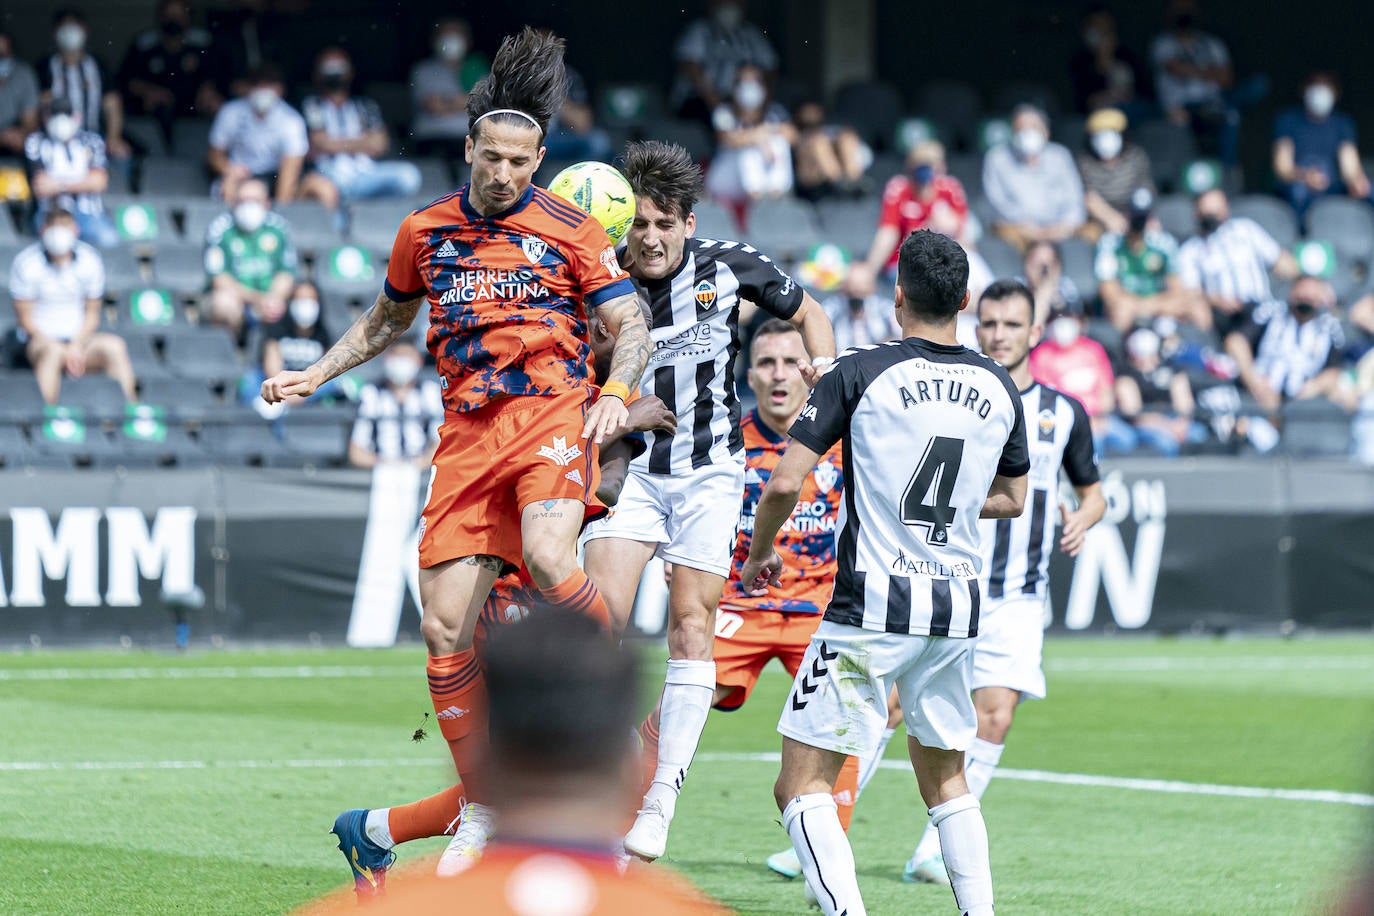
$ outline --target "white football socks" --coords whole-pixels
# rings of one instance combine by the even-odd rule
[[[856,801],[880,767],[880,763],[884,756],[885,751],[896,730],[892,728],[885,728],[875,753],[870,757],[864,757],[860,759],[858,781],[856,793]]]
[[[388,850],[394,847],[395,843],[389,828],[389,808],[369,809],[365,819],[364,831],[367,838],[381,848]]]
[[[976,737],[966,755],[965,777],[970,793],[977,799],[981,799],[987,788],[1004,750],[1004,745],[991,743]],[[912,863],[918,864],[941,852],[939,835],[932,822],[926,828],[913,854]]]
[[[791,839],[806,880],[826,915],[865,916],[866,912],[858,887],[852,850],[840,822],[833,797],[827,792],[795,796],[783,810],[783,824]]]
[[[978,799],[967,793],[929,810],[931,822],[938,830],[941,850],[958,907],[965,916],[993,916],[993,891],[986,826],[982,816]]]
[[[714,661],[669,659],[660,708],[660,731],[657,764],[652,784],[645,796],[648,801],[658,800],[669,820],[673,815],[677,797],[693,758],[706,723],[715,689],[716,668]]]

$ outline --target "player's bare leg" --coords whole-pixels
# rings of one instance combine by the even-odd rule
[[[808,885],[826,916],[844,913],[853,916],[862,916],[866,911],[859,891],[852,851],[840,822],[831,790],[845,761],[845,754],[813,747],[784,736],[782,740],[782,764],[774,789],[774,797],[783,818],[783,825],[791,838]]]
[[[436,871],[441,875],[458,873],[475,863],[490,833],[491,813],[481,802],[481,775],[478,769],[485,747],[487,720],[485,683],[471,644],[481,608],[504,563],[495,556],[479,555],[453,559],[419,571],[422,612],[421,632],[429,653],[427,669],[431,696],[440,729],[448,743],[459,775],[467,789],[467,803],[463,806],[460,824]]]
[[[977,799],[981,799],[1001,758],[1005,740],[1021,697],[1020,691],[1002,687],[984,687],[973,691],[972,695],[978,718],[977,737],[966,754],[965,777],[969,792]],[[945,883],[948,879],[942,856],[939,833],[934,824],[928,824],[903,872],[907,880],[931,883]]]
[[[970,793],[965,777],[964,752],[922,746],[916,739],[908,736],[908,747],[922,797],[928,808],[932,826],[938,830],[940,847],[958,908],[967,916],[993,916],[993,895],[986,826],[982,817],[978,799]]]
[[[600,591],[609,610],[612,632],[618,635],[624,632],[633,610],[642,573],[657,548],[657,544],[612,537],[592,539],[586,543],[584,561],[586,574]]]
[[[521,530],[523,559],[532,579],[546,601],[592,617],[608,630],[612,630],[607,604],[599,588],[577,564],[576,543],[585,517],[585,504],[579,500],[563,498],[542,500],[525,506],[521,515]]]
[[[641,812],[625,838],[626,851],[650,861],[663,854],[677,798],[703,731],[716,688],[713,651],[715,613],[725,581],[723,576],[676,564],[669,589],[668,664],[659,711],[658,763]]]

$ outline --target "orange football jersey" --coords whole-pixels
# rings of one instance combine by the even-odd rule
[[[437,362],[447,410],[467,412],[505,396],[557,394],[576,387],[589,387],[590,348],[587,342],[587,310],[634,290],[601,224],[573,205],[532,185],[509,209],[490,217],[481,216],[469,203],[467,185],[408,215],[400,226],[392,250],[384,291],[394,301],[407,301],[425,293],[429,306],[428,348]]]
[[[833,589],[836,567],[834,536],[843,489],[842,450],[838,443],[822,456],[815,469],[808,474],[797,506],[780,531],[776,546],[783,563],[780,586],[772,588],[765,597],[752,597],[746,593],[738,577],[750,550],[756,509],[768,479],[789,443],[766,426],[754,409],[740,421],[746,455],[745,488],[731,575],[723,595],[721,607],[733,610],[770,610],[791,613],[820,614],[827,608]]]

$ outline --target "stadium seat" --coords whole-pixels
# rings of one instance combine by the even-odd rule
[[[207,289],[208,281],[205,266],[205,255],[202,246],[188,241],[174,244],[158,245],[153,257],[153,273],[154,283],[165,288],[178,296],[193,297]]]
[[[1274,196],[1262,194],[1248,194],[1237,197],[1231,201],[1231,216],[1236,217],[1244,217],[1254,220],[1279,242],[1285,249],[1291,248],[1297,240],[1299,235],[1296,215],[1288,203]]]
[[[131,333],[126,333],[124,327],[120,328],[121,336],[125,341],[136,380],[141,385],[152,379],[167,379],[173,377],[159,355],[154,340],[154,333],[165,333],[166,326],[151,326],[143,325],[142,330]]]
[[[1351,425],[1350,418],[1342,408],[1324,399],[1290,400],[1282,407],[1283,427],[1282,450],[1292,456],[1322,456],[1339,457],[1349,455],[1352,445]]]
[[[976,127],[982,106],[978,91],[972,84],[959,80],[935,80],[925,84],[916,95],[915,110],[922,115],[948,127],[958,139],[958,144],[967,149],[972,149],[976,142]]]
[[[334,247],[322,257],[317,257],[315,265],[315,281],[322,295],[328,299],[339,302],[346,306],[349,300],[372,300],[381,287],[385,271],[371,251],[354,245]]]
[[[717,203],[708,199],[697,201],[693,211],[696,218],[695,236],[703,238],[732,239],[739,235],[734,216],[728,210]]]
[[[820,239],[820,226],[815,210],[811,205],[794,198],[765,199],[755,202],[750,209],[746,236],[749,243],[764,253],[778,260],[796,259]]]
[[[982,195],[982,173],[983,155],[979,153],[954,153],[947,155],[946,166],[947,173],[958,180],[963,186],[966,196],[970,198]]]
[[[643,136],[669,143],[675,143],[686,149],[693,159],[699,163],[709,159],[715,151],[715,138],[705,125],[697,121],[670,119],[655,119],[645,124],[641,132]]]
[[[209,196],[210,182],[202,154],[200,158],[184,159],[168,156],[149,156],[143,160],[140,173],[139,192],[144,196],[163,197],[180,195]]]
[[[169,420],[199,422],[219,412],[223,405],[204,383],[191,382],[166,375],[154,377],[139,377],[139,402],[164,408]]]
[[[876,230],[882,202],[876,197],[857,200],[825,201],[818,205],[817,210],[821,225],[821,235],[824,240],[838,245],[846,250],[853,258],[860,259],[865,257]]]
[[[96,422],[123,418],[127,402],[120,386],[113,378],[104,374],[88,373],[78,377],[63,378],[57,402],[64,407],[80,408],[87,420]]]
[[[16,370],[0,373],[0,419],[12,422],[26,422],[42,416],[45,404],[36,380],[31,370]]]
[[[890,84],[877,79],[847,84],[839,88],[835,94],[830,110],[835,121],[853,127],[870,147],[877,149],[894,149],[894,127],[904,113],[905,105],[900,92]]]
[[[1087,131],[1084,117],[1076,113],[1070,112],[1055,117],[1052,125],[1051,134],[1053,141],[1065,146],[1070,152],[1076,154],[1087,147]]]
[[[1000,279],[1017,277],[1021,275],[1023,269],[1021,256],[1011,244],[992,234],[985,232],[978,245],[978,250],[988,265],[994,278]]]
[[[37,470],[74,470],[77,466],[77,458],[74,454],[42,452],[31,448],[22,455],[23,468]]]
[[[201,431],[200,440],[203,448],[214,457],[217,463],[233,465],[262,465],[270,458],[282,455],[287,451],[266,421],[245,419],[234,422],[221,422],[207,423]]]
[[[23,466],[23,457],[29,452],[29,446],[27,438],[19,425],[11,423],[2,423],[0,427],[0,467],[7,469],[13,469]]]
[[[1358,201],[1347,197],[1327,196],[1315,201],[1307,212],[1307,238],[1329,241],[1342,259],[1368,264],[1374,259],[1374,211],[1366,201]]]
[[[230,332],[218,327],[188,325],[171,329],[166,341],[164,355],[168,367],[173,374],[181,378],[204,383],[230,385],[238,379],[244,369]]]
[[[1191,197],[1184,194],[1169,194],[1159,197],[1155,206],[1154,213],[1164,230],[1168,232],[1180,243],[1197,234],[1197,227],[1194,203]]]
[[[375,81],[367,84],[364,94],[376,102],[381,111],[382,117],[394,136],[400,137],[405,135],[412,117],[412,90],[407,83]]]
[[[135,253],[127,247],[117,247],[101,251],[105,272],[107,289],[113,293],[120,294],[145,284],[141,265]]]
[[[409,160],[420,170],[421,176],[420,194],[432,199],[455,190],[458,185],[447,162],[440,158],[415,157]]]
[[[342,238],[333,212],[315,202],[294,202],[278,206],[275,211],[289,223],[291,240],[298,249],[314,252],[326,250],[341,243]]]
[[[994,93],[992,99],[992,111],[1003,117],[1009,117],[1016,105],[1030,103],[1046,112],[1053,119],[1061,110],[1059,99],[1052,87],[1045,83],[1032,80],[1014,80],[1000,85]]]
[[[1085,335],[1100,344],[1114,360],[1118,359],[1123,352],[1123,335],[1108,319],[1096,318],[1088,318],[1084,331]]]
[[[1071,279],[1078,289],[1085,305],[1092,311],[1091,305],[1098,300],[1098,289],[1095,271],[1095,250],[1092,244],[1082,239],[1074,237],[1060,243],[1059,248],[1064,275]]]
[[[225,205],[220,201],[201,196],[194,198],[178,200],[174,204],[182,211],[182,240],[204,246],[209,225],[216,218],[227,211]]]
[[[1184,166],[1197,156],[1196,140],[1188,129],[1164,120],[1154,120],[1131,126],[1131,138],[1149,154],[1152,176],[1156,185],[1163,192],[1181,189],[1181,176]]]
[[[646,82],[642,83],[617,83],[603,85],[597,99],[598,123],[604,126],[636,128],[653,119],[663,117],[665,110],[661,88],[655,83]]]
[[[5,245],[10,245],[19,244],[22,240],[13,223],[11,217],[8,207],[0,206],[0,244]]]
[[[77,464],[88,464],[97,456],[107,455],[117,450],[101,427],[78,413],[64,412],[63,417],[51,416],[35,426],[32,433],[32,451],[42,455],[69,455]]]
[[[200,163],[205,161],[209,148],[209,139],[212,122],[210,118],[178,118],[173,124],[170,153],[177,158]]]
[[[157,119],[149,116],[130,116],[125,118],[123,132],[136,154],[142,156],[163,156],[168,152],[161,124]]]
[[[880,188],[892,177],[903,172],[905,165],[905,157],[897,152],[875,152],[873,162],[867,172],[867,176]]]
[[[341,421],[337,415],[311,419],[309,411],[294,411],[288,417],[283,428],[283,443],[288,451],[305,459],[311,463],[335,466],[343,464],[347,456],[348,421]],[[347,413],[351,417],[351,408]]]
[[[353,244],[364,248],[390,253],[399,225],[414,207],[414,201],[409,199],[392,198],[360,202],[350,206],[350,222],[349,241]]]
[[[119,232],[121,240],[127,243],[153,243],[159,240],[175,236],[175,227],[171,210],[163,200],[143,198],[132,194],[106,193],[105,205]]]

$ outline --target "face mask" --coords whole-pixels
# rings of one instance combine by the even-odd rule
[[[1111,160],[1120,154],[1124,144],[1122,136],[1118,131],[1104,130],[1092,134],[1090,140],[1091,146],[1098,157],[1104,160]]]
[[[1307,320],[1316,315],[1320,308],[1317,304],[1301,300],[1299,301],[1290,302],[1290,307],[1296,317],[1302,320]]]
[[[260,228],[265,220],[267,209],[265,205],[256,201],[245,201],[235,206],[233,213],[235,224],[242,231],[251,233]]]
[[[436,46],[436,50],[439,56],[445,60],[452,61],[461,60],[465,55],[467,49],[466,40],[460,35],[449,34],[440,38]]]
[[[1210,235],[1218,229],[1222,221],[1215,214],[1206,214],[1198,216],[1198,224],[1200,231],[1203,235]]]
[[[1013,142],[1017,151],[1024,157],[1030,158],[1039,154],[1045,147],[1048,141],[1044,133],[1037,129],[1027,128],[1016,131]]]
[[[926,163],[915,167],[913,171],[913,179],[917,185],[924,186],[930,184],[934,177],[934,167]]]
[[[389,383],[396,386],[403,386],[412,383],[418,375],[419,367],[413,360],[406,358],[391,358],[384,361],[384,373]]]
[[[43,230],[42,237],[42,242],[45,249],[51,256],[64,256],[72,251],[77,239],[76,233],[71,227],[60,225],[54,225]]]
[[[289,313],[294,324],[299,327],[306,328],[313,326],[317,321],[320,311],[320,304],[316,299],[306,298],[292,299],[289,305]]]
[[[1317,84],[1308,88],[1304,95],[1305,106],[1309,114],[1318,119],[1324,118],[1330,114],[1334,107],[1335,97],[1334,91],[1329,87],[1323,84]]]
[[[278,97],[273,88],[259,87],[250,91],[248,95],[250,106],[260,115],[267,113],[277,101]]]
[[[760,107],[766,99],[766,90],[762,83],[754,80],[745,80],[736,85],[734,93],[735,100],[743,109],[754,109]]]
[[[744,11],[739,5],[731,3],[719,5],[716,9],[714,15],[716,21],[723,29],[732,30],[740,25],[744,17]]]
[[[81,26],[73,23],[69,23],[58,28],[55,33],[55,41],[59,49],[65,52],[74,52],[84,48],[86,38],[85,29]]]
[[[0,57],[0,79],[7,79],[10,74],[13,70],[15,60],[11,57]]]
[[[1136,359],[1147,359],[1156,356],[1160,349],[1160,339],[1154,332],[1147,330],[1141,330],[1132,334],[1126,341],[1126,348],[1130,356]]]
[[[60,143],[64,143],[71,139],[77,131],[76,119],[72,115],[64,114],[58,114],[50,117],[46,125],[47,132],[52,139]]]
[[[168,19],[160,22],[160,30],[163,35],[168,38],[181,38],[187,29],[181,21],[174,19]]]
[[[1061,347],[1066,347],[1071,345],[1079,338],[1080,330],[1077,320],[1068,316],[1061,316],[1051,321],[1047,329],[1052,342]]]

